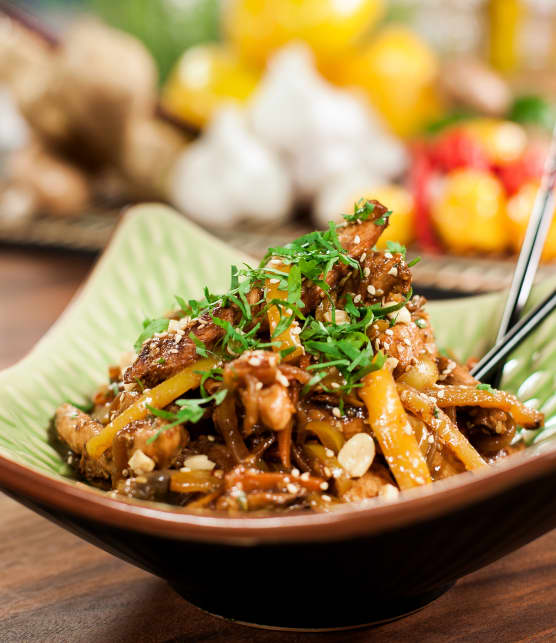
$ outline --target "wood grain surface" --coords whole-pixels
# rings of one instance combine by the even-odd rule
[[[211,617],[185,602],[161,580],[129,565],[90,545],[0,494],[0,642],[47,641],[99,643],[183,641],[248,642],[355,641],[443,642],[448,641],[482,642],[556,641],[556,530],[501,560],[463,579],[449,592],[420,612],[402,620],[373,629],[327,634],[299,634],[255,630]],[[8,366],[28,351],[60,313],[92,265],[91,257],[47,251],[10,249],[0,247],[0,368]],[[331,603],[322,609],[333,609],[334,599],[331,592]]]

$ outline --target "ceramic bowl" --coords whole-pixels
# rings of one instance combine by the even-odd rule
[[[227,288],[230,264],[243,261],[243,257],[163,206],[145,205],[129,211],[86,285],[54,327],[20,363],[0,374],[0,487],[17,500],[98,546],[167,580],[187,600],[213,614],[260,626],[312,630],[355,627],[392,619],[419,609],[448,589],[456,580],[532,540],[556,525],[556,446],[550,438],[556,431],[556,319],[554,315],[513,355],[505,370],[505,387],[547,413],[548,428],[525,453],[512,456],[499,466],[475,475],[465,474],[422,489],[404,493],[397,502],[343,508],[333,513],[234,518],[192,514],[164,505],[115,499],[71,478],[69,469],[48,442],[48,427],[57,405],[68,399],[80,402],[105,378],[106,366],[131,345],[145,316],[158,315],[172,306],[173,295],[198,296],[204,283],[214,290]],[[462,359],[483,353],[493,340],[503,299],[500,294],[429,304],[440,347],[450,348]],[[532,304],[556,285],[552,282],[535,289]]]

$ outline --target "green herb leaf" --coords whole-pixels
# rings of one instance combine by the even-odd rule
[[[208,357],[208,352],[204,344],[192,331],[189,333],[189,337],[195,345],[197,354],[202,357]]]
[[[346,299],[344,307],[344,310],[349,314],[351,318],[355,318],[355,319],[359,318],[361,314],[359,310],[354,303],[351,293],[346,293]]]
[[[410,268],[414,266],[420,262],[421,261],[421,257],[419,256],[417,256],[407,264]]]
[[[185,398],[176,400],[175,404],[181,408],[177,413],[170,412],[163,409],[158,409],[150,405],[146,405],[151,414],[166,420],[170,420],[169,424],[164,426],[154,435],[147,440],[146,444],[151,444],[163,433],[169,429],[179,424],[186,423],[196,424],[202,418],[205,412],[206,405],[213,401],[218,405],[222,403],[225,398],[227,393],[227,389],[222,389],[210,396],[199,399]]]
[[[476,386],[477,390],[482,390],[486,391],[490,393],[494,393],[495,391],[490,384],[486,383],[480,383]]]
[[[297,350],[297,346],[291,346],[287,348],[279,351],[280,356],[281,360],[284,360],[287,356],[291,354]]]
[[[345,221],[350,224],[353,223],[366,221],[372,214],[374,212],[375,204],[370,202],[366,199],[361,199],[354,204],[354,210],[353,214],[349,215],[342,215]]]
[[[167,331],[169,324],[169,319],[163,318],[159,319],[145,319],[143,322],[143,329],[136,341],[134,347],[136,352],[140,352],[144,342],[156,333]]]
[[[186,301],[180,296],[179,295],[175,295],[174,297],[180,307],[180,308],[185,314],[190,308],[190,307]]]
[[[399,253],[403,255],[405,258],[406,254],[406,247],[401,244],[400,243],[388,240],[387,243],[387,250],[392,253]]]
[[[70,400],[66,400],[66,402],[77,408],[83,412],[85,413],[89,413],[93,410],[94,406],[94,402],[92,401],[82,404]]]
[[[374,221],[375,225],[382,226],[386,224],[388,219],[392,214],[392,211],[388,211],[385,213],[379,218]]]

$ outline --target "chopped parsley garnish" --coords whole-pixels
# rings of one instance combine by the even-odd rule
[[[381,217],[376,219],[375,222],[376,225],[381,226],[386,224],[388,218],[392,215],[392,211],[388,211],[381,216]]]
[[[476,386],[477,390],[482,390],[486,391],[490,393],[494,393],[494,390],[490,384],[486,383],[480,383]]]
[[[374,212],[375,204],[370,202],[366,199],[361,199],[354,204],[354,210],[353,214],[349,215],[342,215],[344,219],[348,224],[361,222],[367,220],[371,215]]]
[[[166,359],[164,357],[160,357],[157,361],[158,364],[163,365],[166,363]]]
[[[209,355],[204,343],[192,332],[189,332],[189,337],[195,345],[197,354],[202,357],[206,357]]]
[[[142,324],[143,329],[136,341],[134,345],[135,351],[139,352],[144,342],[156,333],[167,331],[169,324],[169,319],[163,318],[159,319],[145,319]]]
[[[85,413],[89,413],[93,410],[94,406],[93,400],[84,404],[77,403],[70,400],[67,400],[68,403]]]
[[[147,405],[147,407],[152,414],[163,419],[171,421],[170,423],[164,426],[148,439],[146,443],[151,444],[163,433],[167,430],[179,424],[186,423],[197,423],[203,416],[205,412],[205,406],[213,400],[217,406],[222,403],[225,398],[227,393],[227,389],[222,389],[210,396],[199,399],[191,399],[187,398],[175,400],[175,404],[181,408],[176,413],[157,408]]]
[[[387,243],[387,250],[392,253],[397,253],[402,254],[405,258],[406,254],[406,247],[401,244],[400,243],[388,240]]]
[[[421,261],[421,257],[419,256],[417,256],[406,265],[410,268],[414,266],[420,262]]]
[[[313,375],[303,390],[304,394],[319,383],[327,391],[325,379],[333,372],[335,376],[339,374],[342,384],[333,392],[346,393],[361,385],[360,381],[367,373],[382,367],[386,359],[382,352],[374,352],[368,329],[376,321],[402,308],[412,296],[411,292],[399,303],[390,304],[356,305],[353,294],[345,293],[341,323],[337,323],[336,293],[332,292],[327,278],[334,267],[343,264],[347,273],[362,275],[361,263],[351,256],[339,241],[338,230],[347,224],[360,223],[376,216],[376,204],[362,198],[354,206],[353,214],[344,215],[344,223],[337,225],[331,222],[327,230],[310,232],[283,246],[271,247],[257,268],[245,264],[231,267],[230,288],[226,294],[213,294],[207,287],[201,300],[188,300],[176,295],[176,300],[184,315],[209,320],[222,329],[222,337],[209,349],[225,361],[233,359],[247,351],[275,348],[281,342],[277,338],[295,323],[302,345],[312,361],[306,368]],[[197,421],[202,416],[204,405],[215,398],[206,394],[205,383],[209,378],[222,380],[221,368],[202,374],[201,388],[202,400],[180,400],[181,410],[171,418],[162,410],[154,414],[177,423],[184,421]],[[330,321],[322,321],[320,313],[308,313],[303,300],[304,285],[321,289]],[[136,343],[136,350],[140,349],[143,342],[154,334],[168,329],[169,319],[148,319],[143,324],[143,330]],[[270,338],[266,341],[259,336],[261,326],[266,328],[266,314],[271,307],[279,310],[279,318]],[[191,331],[187,337],[194,343],[198,356],[207,357],[209,348]],[[219,314],[220,310],[232,306],[238,313],[233,323]],[[388,251],[406,256],[406,248],[401,244],[388,241]],[[389,210],[373,222],[377,225],[384,225],[391,214]],[[297,347],[291,346],[279,352],[282,360],[295,351]]]

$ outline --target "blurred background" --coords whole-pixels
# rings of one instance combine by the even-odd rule
[[[44,245],[56,249],[48,257],[54,264],[65,248],[94,254],[105,246],[124,206],[147,200],[163,201],[253,256],[350,211],[360,197],[378,198],[395,212],[382,242],[398,240],[423,259],[413,270],[418,286],[445,295],[494,290],[507,287],[534,200],[556,112],[556,2],[547,0],[31,0],[24,2],[0,2],[0,253],[14,243],[20,250]],[[554,221],[544,250],[540,278],[556,271],[556,225]]]

